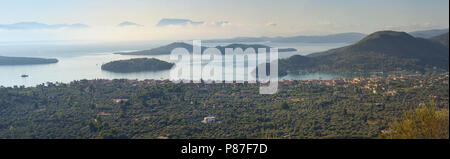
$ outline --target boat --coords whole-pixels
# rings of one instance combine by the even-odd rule
[[[23,78],[29,77],[29,75],[28,75],[24,74],[20,76]]]

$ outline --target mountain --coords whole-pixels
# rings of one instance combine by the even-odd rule
[[[336,34],[320,36],[304,36],[282,37],[240,37],[228,39],[223,39],[207,40],[203,42],[212,43],[243,43],[264,42],[289,43],[353,43],[358,41],[364,38],[367,35],[360,33],[343,33],[339,34]]]
[[[435,68],[437,69],[448,70],[449,66],[449,49],[441,44],[426,39],[416,38],[404,32],[385,31],[382,31],[371,34],[360,41],[352,45],[323,52],[312,54],[308,56],[303,56],[297,55],[280,61],[280,70],[281,74],[286,74],[287,72],[316,71],[347,72],[381,72],[404,71],[424,71]]]
[[[440,35],[450,32],[449,31],[448,27],[447,29],[439,29],[427,30],[411,32],[409,34],[415,37],[426,38],[428,39],[429,38]]]
[[[274,38],[268,37],[235,37],[237,38],[224,39],[220,39],[204,40],[201,42],[210,43],[253,43],[264,42],[268,42],[272,40]]]
[[[258,52],[258,49],[263,48],[265,48],[267,52],[269,52],[271,48],[271,47],[265,45],[255,44],[248,45],[246,44],[231,44],[229,45],[223,46],[219,46],[215,47],[217,48],[223,53],[225,53],[225,48],[234,48],[232,49],[240,48],[244,51],[249,48],[251,48],[255,49],[256,52]],[[280,48],[279,47],[278,52],[294,52],[298,50],[294,48],[293,48]]]
[[[148,50],[137,51],[133,52],[122,52],[116,53],[114,54],[129,55],[167,55],[171,53],[172,51],[173,50],[177,48],[183,48],[187,50],[188,50],[189,54],[193,52],[193,46],[189,44],[181,42],[174,42],[174,43],[156,48]],[[202,47],[202,50],[206,49],[206,47]]]
[[[177,42],[167,45],[163,46],[149,50],[145,50],[132,52],[122,52],[116,53],[114,54],[129,55],[165,55],[170,54],[173,49],[178,48],[182,48],[186,49],[190,53],[194,52],[193,51],[193,46],[189,44],[181,42]],[[219,46],[215,47],[218,48],[221,52],[223,55],[225,52],[225,48],[234,48],[232,49],[240,48],[244,49],[244,50],[248,48],[254,48],[256,52],[258,48],[266,48],[267,52],[271,48],[268,46],[255,44],[251,45],[241,44],[229,44],[231,45],[223,46]],[[277,50],[279,51],[277,52],[292,52],[297,51],[296,49],[292,48],[281,48]],[[206,50],[208,48],[206,47],[202,47],[202,51]]]
[[[113,61],[102,65],[101,68],[103,70],[119,73],[130,73],[134,72],[153,71],[158,71],[171,69],[174,65],[175,64],[163,61],[154,58],[148,59],[150,58],[137,58],[135,59],[125,60]]]
[[[448,48],[449,46],[449,34],[447,31],[447,33],[437,36],[430,38],[430,40],[441,43],[442,44]]]
[[[309,43],[353,43],[358,41],[365,37],[367,35],[360,33],[342,33],[340,34],[336,34],[321,36],[297,36],[293,37],[277,38],[273,39],[272,42],[285,43],[292,43],[296,42]]]
[[[52,59],[38,58],[20,57],[10,57],[0,56],[0,65],[28,65],[43,64],[47,64],[56,63],[59,61],[56,59]]]

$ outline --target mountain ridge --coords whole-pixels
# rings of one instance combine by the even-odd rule
[[[282,36],[272,37],[268,37],[264,36],[260,37],[240,37],[225,39],[218,39],[206,40],[203,42],[210,43],[241,43],[245,42],[249,43],[262,42],[288,43],[294,43],[298,42],[305,43],[352,43],[362,39],[362,38],[366,36],[366,34],[359,33],[353,32],[350,32],[346,33],[342,33],[326,35],[316,35],[306,36],[302,35],[296,36],[280,37]]]
[[[409,34],[415,37],[425,38],[427,39],[432,37],[441,35],[446,33],[450,31],[449,30],[448,28],[444,29],[438,29],[424,30],[409,32]]]
[[[404,32],[386,31],[380,31],[369,35],[355,44],[349,46],[333,49],[323,52],[316,53],[306,56],[296,55],[287,59],[280,60],[280,71],[294,72],[301,71],[322,71],[345,72],[388,72],[404,70],[407,71],[426,71],[434,68],[448,70],[449,54],[448,48],[441,44],[427,39],[417,38]]]
[[[178,48],[182,48],[186,49],[189,53],[193,53],[193,45],[188,44],[183,42],[175,42],[170,44],[162,46],[148,50],[144,50],[131,52],[121,52],[115,53],[113,54],[128,55],[165,55],[170,54],[173,49]],[[228,44],[230,45],[222,46],[216,46],[215,48],[219,49],[219,50],[223,55],[225,52],[225,48],[231,48],[235,49],[238,48],[242,48],[245,52],[245,49],[250,48],[254,48],[257,53],[257,48],[266,48],[267,52],[271,47],[263,45],[257,44]],[[280,48],[279,50],[278,48],[278,52],[290,52],[297,51],[297,49],[291,48]],[[208,47],[201,46],[203,47],[201,48],[202,52],[206,50]]]

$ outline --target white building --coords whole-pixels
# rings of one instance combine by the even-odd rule
[[[216,117],[204,117],[204,119],[200,122],[205,123],[212,123],[217,122],[217,121]]]

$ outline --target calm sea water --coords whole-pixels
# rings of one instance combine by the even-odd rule
[[[138,56],[120,55],[112,54],[115,52],[148,49],[166,44],[168,42],[149,42],[147,43],[115,44],[100,44],[96,45],[92,44],[75,45],[63,44],[6,44],[0,44],[0,56],[42,57],[47,57],[58,58],[59,62],[55,64],[14,66],[0,66],[0,86],[34,86],[48,82],[62,82],[67,83],[75,80],[88,79],[137,79],[141,80],[146,79],[170,79],[170,70],[166,71],[131,73],[114,73],[101,70],[101,65],[111,61],[147,57],[151,57],[170,62],[169,55],[149,56]],[[274,47],[285,48],[290,47],[298,49],[299,52],[279,53],[279,58],[286,58],[295,55],[303,55],[344,46],[349,44],[318,44],[296,43],[286,44],[266,43],[264,44]],[[314,73],[315,74],[297,75],[289,75],[283,78],[288,79],[304,80],[313,79],[327,79],[336,78],[337,75]],[[232,76],[232,68],[225,67],[225,76]],[[188,63],[178,62],[173,69],[177,69],[177,67],[187,67]],[[208,46],[225,45],[227,44],[214,44],[210,43],[203,45]],[[236,69],[245,69],[245,66],[237,64]],[[20,77],[25,74],[30,76],[26,78]],[[256,59],[248,59],[250,63]],[[251,76],[246,79],[253,80]],[[255,68],[246,68],[252,70]],[[236,63],[241,63],[241,60]],[[222,63],[217,63],[216,66]],[[197,70],[200,68],[193,68]]]

